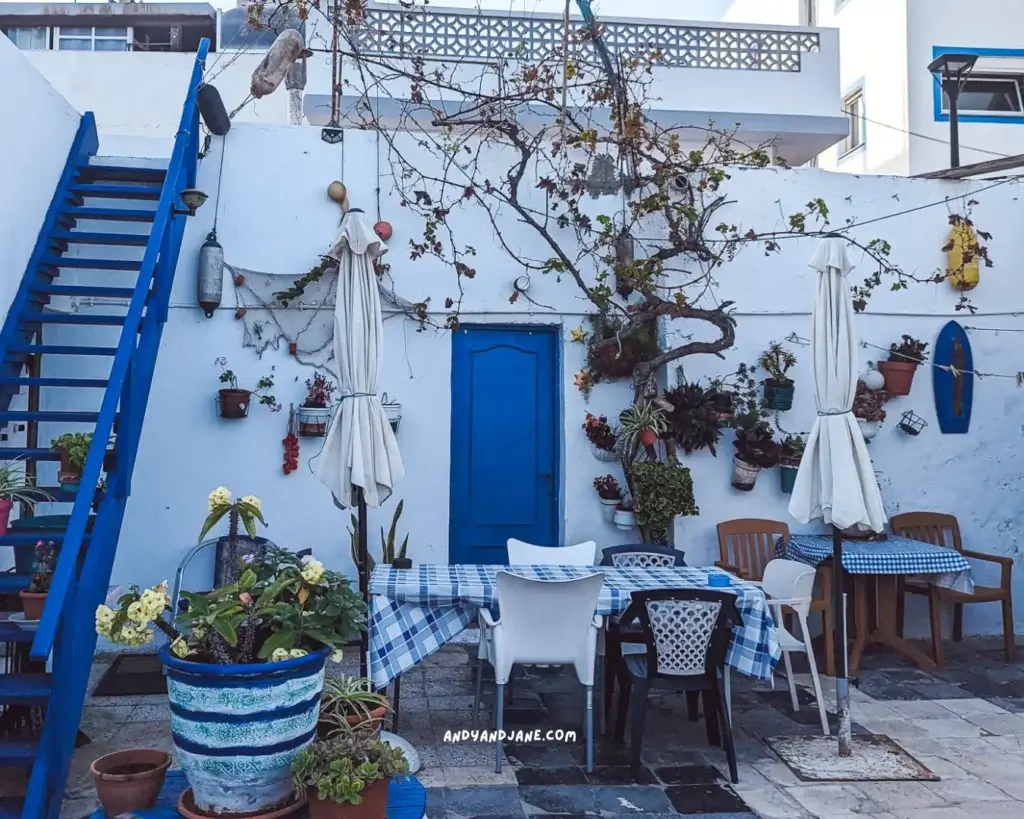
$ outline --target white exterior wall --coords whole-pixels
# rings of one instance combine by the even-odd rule
[[[39,230],[66,162],[81,119],[79,112],[38,74],[22,53],[5,36],[0,36],[0,76],[4,76],[4,127],[0,127],[0,188],[3,194],[0,198],[0,313],[5,315],[14,297],[36,242]]]
[[[301,438],[300,471],[284,477],[281,470],[286,417],[256,406],[244,422],[220,421],[214,411],[218,356],[226,356],[244,384],[276,367],[279,401],[298,403],[310,370],[295,366],[285,351],[270,351],[260,360],[241,346],[242,326],[235,320],[230,282],[221,311],[207,321],[195,305],[195,258],[218,210],[218,234],[229,264],[299,276],[315,263],[336,229],[339,213],[323,192],[333,178],[345,179],[353,204],[375,211],[376,141],[371,133],[347,132],[343,147],[323,144],[316,129],[239,125],[229,133],[220,202],[211,201],[188,225],[136,465],[113,582],[145,584],[169,578],[197,535],[209,490],[220,484],[263,498],[271,539],[291,548],[312,547],[333,566],[351,572],[347,520],[306,466],[321,442]],[[928,369],[920,370],[911,395],[889,404],[889,419],[871,446],[888,511],[943,510],[959,516],[968,548],[1015,556],[1024,566],[1024,516],[1019,503],[1023,475],[1024,395],[1009,378],[976,380],[974,416],[969,436],[941,436],[935,418]],[[602,546],[628,541],[629,536],[602,522],[591,480],[615,467],[592,459],[581,426],[586,411],[613,415],[629,403],[627,384],[598,385],[588,405],[571,385],[585,353],[568,335],[582,321],[579,296],[570,283],[536,275],[529,295],[552,310],[507,304],[512,281],[522,271],[487,239],[491,231],[481,213],[469,208],[452,215],[455,234],[480,236],[479,276],[467,283],[463,322],[526,322],[560,325],[563,345],[563,539],[568,543],[593,538]],[[410,532],[410,556],[417,562],[445,562],[448,554],[450,387],[450,336],[394,318],[385,322],[385,363],[380,388],[404,405],[399,439],[407,474],[385,509],[370,511],[369,532],[387,524],[398,498],[406,500],[401,530]],[[719,274],[719,298],[736,300],[737,344],[726,359],[692,357],[682,361],[688,379],[726,374],[776,340],[810,334],[814,279],[806,264],[817,240],[784,240],[781,254],[766,258],[759,247],[748,247]],[[727,192],[737,203],[720,217],[742,229],[771,230],[776,213],[789,214],[819,195],[829,203],[836,226],[853,216],[862,221],[929,203],[979,187],[979,183],[950,183],[771,169],[736,172]],[[692,565],[709,565],[716,557],[715,523],[740,516],[790,520],[775,470],[764,473],[751,494],[729,487],[732,449],[727,433],[715,459],[705,452],[685,460],[692,471],[701,516],[680,521],[675,538]],[[994,236],[989,248],[995,263],[973,295],[979,314],[960,320],[972,326],[1024,329],[1016,313],[1024,309],[1012,262],[1024,252],[1018,185],[1012,184],[977,195],[976,222]],[[883,346],[909,332],[930,342],[953,313],[957,295],[947,286],[923,286],[895,294],[882,287],[857,325],[863,340]],[[433,259],[409,262],[405,248],[421,227],[384,187],[380,212],[395,226],[390,259],[396,290],[406,298],[440,304],[454,286],[450,271]],[[856,235],[863,241],[879,235],[892,240],[894,261],[920,273],[941,266],[947,211],[945,204],[877,224]],[[985,372],[1012,373],[1020,367],[1018,333],[972,333],[976,366]],[[796,407],[780,419],[788,431],[807,431],[814,417],[809,348],[796,346]],[[999,630],[998,606],[967,607],[967,630],[987,633]],[[911,408],[930,422],[920,439],[909,439],[894,429],[900,413]],[[510,223],[511,242],[529,257],[545,256],[531,232]],[[199,188],[217,190],[218,144],[198,174]],[[210,561],[198,560],[186,581],[195,589],[210,581]],[[669,328],[702,337],[709,331],[695,322]],[[912,631],[922,631],[927,621],[920,609],[911,608]],[[1018,604],[1024,603],[1024,580],[1015,573]],[[975,578],[992,583],[992,569],[982,566]],[[867,273],[873,266],[855,252],[852,259]],[[273,227],[265,224],[270,201],[277,216]],[[264,167],[273,156],[273,174],[253,170]]]

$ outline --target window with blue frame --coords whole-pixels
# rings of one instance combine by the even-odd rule
[[[945,53],[965,53],[978,55],[977,63],[960,88],[957,103],[958,115],[963,122],[1012,123],[1024,123],[1024,49],[1008,49],[933,47],[933,56],[937,57]],[[935,121],[947,121],[950,113],[948,96],[937,80],[933,79],[934,115]]]

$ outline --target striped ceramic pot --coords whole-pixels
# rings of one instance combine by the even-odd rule
[[[172,735],[177,761],[192,788],[198,810],[216,815],[256,813],[287,801],[293,790],[289,767],[296,755],[314,739],[324,678],[324,665],[330,649],[283,662],[242,665],[215,665],[183,661],[171,655],[166,645],[159,654],[166,671],[171,712]]]

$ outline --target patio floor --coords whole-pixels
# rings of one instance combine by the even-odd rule
[[[766,747],[764,737],[818,735],[816,710],[806,685],[801,692],[805,707],[793,714],[784,678],[778,678],[775,691],[733,674],[734,723],[740,766],[740,785],[728,784],[724,753],[707,745],[703,722],[689,723],[682,696],[666,693],[651,701],[640,782],[629,780],[626,748],[600,742],[595,774],[583,769],[583,694],[573,674],[536,667],[514,681],[515,700],[505,711],[507,730],[576,729],[579,742],[505,744],[503,773],[494,773],[494,745],[443,742],[445,732],[470,728],[473,682],[468,646],[448,646],[403,677],[399,733],[416,746],[424,762],[418,777],[428,789],[428,819],[545,816],[698,816],[794,819],[868,816],[884,819],[1024,818],[1024,660],[1007,667],[996,641],[971,641],[948,647],[946,668],[932,673],[919,671],[897,656],[875,653],[866,658],[859,689],[852,690],[853,731],[886,734],[941,778],[941,782],[843,783],[803,784]],[[62,817],[84,819],[97,807],[87,766],[103,753],[130,746],[171,747],[166,696],[91,698],[80,727],[93,740],[76,752]],[[92,678],[98,680],[110,660],[98,659]],[[354,672],[348,659],[328,673]],[[832,681],[823,679],[827,699],[835,697]]]

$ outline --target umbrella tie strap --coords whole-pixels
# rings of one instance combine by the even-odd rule
[[[847,410],[824,410],[826,411],[818,410],[816,414],[820,417],[835,416],[841,415],[848,414],[853,412],[852,408]]]
[[[347,398],[366,397],[376,397],[376,393],[367,393],[355,393],[344,395],[339,395],[339,401],[343,401]]]

